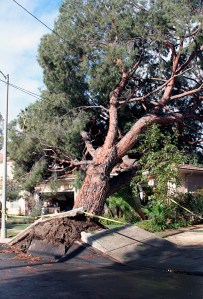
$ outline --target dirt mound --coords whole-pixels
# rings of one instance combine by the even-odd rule
[[[38,223],[34,226],[32,228],[26,236],[14,245],[26,252],[30,245],[33,239],[42,240],[46,241],[48,243],[57,244],[61,243],[68,247],[76,240],[80,240],[82,231],[92,231],[97,230],[103,228],[103,227],[100,223],[86,217],[82,215],[80,215],[73,217],[68,217],[60,219],[49,219],[49,221]]]

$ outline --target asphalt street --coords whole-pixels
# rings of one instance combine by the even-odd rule
[[[87,299],[144,299],[148,298],[161,299],[177,299],[203,299],[203,278],[202,274],[194,274],[171,272],[167,269],[163,270],[146,267],[139,267],[127,265],[115,262],[91,247],[75,244],[70,248],[65,256],[58,260],[51,260],[44,258],[40,258],[18,252],[13,252],[12,247],[4,244],[0,245],[0,298],[4,299],[21,298],[44,299],[42,298]]]

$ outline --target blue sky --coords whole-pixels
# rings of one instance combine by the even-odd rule
[[[43,35],[50,32],[49,30],[27,13],[12,0],[0,0],[0,69],[5,75],[9,74],[10,82],[15,85],[39,94],[39,89],[44,88],[42,70],[38,64],[37,59],[37,52],[40,40]],[[63,1],[61,0],[15,0],[51,28],[53,28],[54,21],[56,20],[59,13],[59,8]],[[36,100],[36,99],[10,87],[9,92],[9,120],[16,118],[20,111]],[[0,113],[4,114],[4,107],[6,87],[5,84],[0,81]],[[0,79],[4,80],[3,76],[0,74]]]

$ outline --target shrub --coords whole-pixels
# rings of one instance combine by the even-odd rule
[[[194,223],[199,222],[202,220],[203,212],[203,190],[201,189],[193,193],[179,194],[176,197],[176,201],[182,206],[177,207],[177,213],[181,214],[184,218],[189,219]],[[191,213],[184,209],[182,208],[183,206],[185,208],[192,212],[192,213]],[[192,215],[193,212],[194,215]]]
[[[173,203],[169,204],[167,204],[165,200],[161,199],[157,199],[153,196],[151,196],[149,201],[145,207],[143,209],[146,214],[148,218],[149,219],[142,222],[144,223],[140,223],[139,226],[143,228],[152,232],[156,231],[160,231],[165,229],[169,229],[176,228],[188,225],[190,224],[189,218],[185,216],[184,211],[179,211],[180,207]]]
[[[107,213],[106,213],[108,217],[124,221],[125,222],[129,222],[133,223],[137,221],[138,221],[139,217],[136,214],[134,207],[134,201],[129,187],[126,187],[108,198],[107,198],[106,202],[107,208]]]

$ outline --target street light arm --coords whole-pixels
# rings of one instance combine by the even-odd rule
[[[3,76],[6,81],[8,77],[8,75],[4,75],[4,74],[0,69],[0,72]]]

